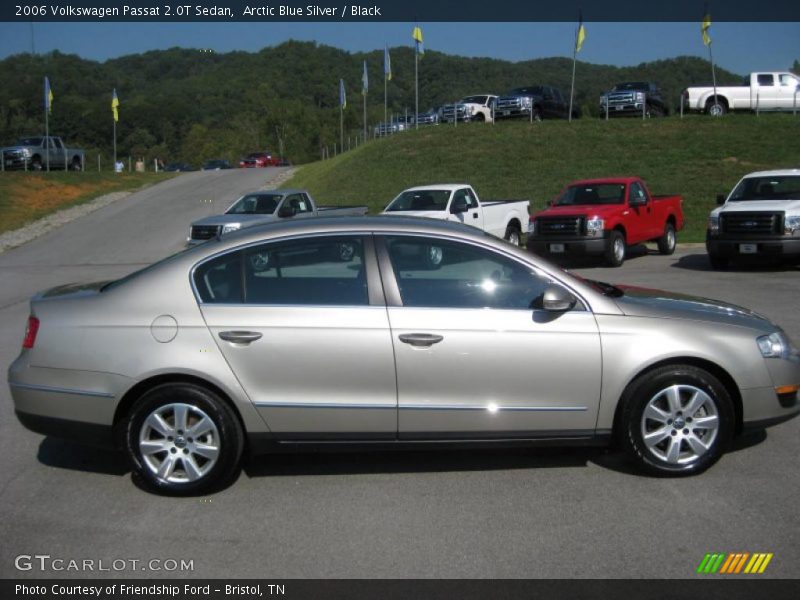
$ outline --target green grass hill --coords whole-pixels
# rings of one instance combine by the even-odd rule
[[[523,198],[532,200],[532,210],[540,210],[571,180],[594,177],[634,175],[644,178],[653,194],[682,194],[687,227],[679,237],[680,242],[703,242],[707,215],[715,205],[716,193],[727,193],[741,176],[755,170],[800,167],[800,146],[795,141],[800,125],[800,118],[785,114],[731,115],[721,119],[698,116],[647,120],[623,119],[608,121],[584,118],[577,121],[515,122],[429,127],[373,141],[331,159],[304,165],[285,186],[307,188],[321,204],[367,203],[372,214],[378,213],[394,196],[406,187],[433,183],[464,182],[472,184],[483,199]]]

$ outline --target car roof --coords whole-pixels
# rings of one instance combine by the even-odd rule
[[[435,189],[440,190],[452,191],[466,187],[472,187],[468,184],[464,183],[442,183],[440,184],[432,184],[408,188],[402,191],[420,191],[431,190]]]
[[[640,178],[631,176],[627,176],[623,177],[598,178],[572,181],[566,187],[609,184],[622,184],[620,183],[628,184],[641,180]]]
[[[743,177],[745,178],[758,177],[781,176],[800,176],[800,169],[781,169],[777,170],[773,170],[754,172],[748,174]]]

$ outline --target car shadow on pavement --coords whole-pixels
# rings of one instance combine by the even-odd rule
[[[484,471],[576,467],[585,467],[606,450],[595,448],[478,448],[463,450],[440,449],[434,450],[419,450],[327,452],[306,452],[294,454],[285,453],[252,457],[245,462],[244,470],[248,477],[325,475],[340,474],[379,474]]]
[[[47,466],[93,473],[121,476],[127,474],[130,470],[123,454],[118,451],[106,449],[99,451],[94,447],[52,437],[46,437],[40,444],[37,456],[39,462]]]
[[[796,272],[800,271],[800,266],[787,263],[780,263],[766,264],[754,261],[749,262],[743,261],[731,262],[728,267],[723,270],[719,270],[720,273],[729,272]],[[708,257],[706,253],[684,255],[674,262],[669,266],[676,268],[697,271],[703,271],[710,272],[715,270],[711,268]]]
[[[547,260],[567,269],[599,267],[606,268],[610,270],[615,268],[605,264],[602,256],[586,257],[560,257],[551,254],[544,257]],[[639,244],[631,246],[627,246],[625,260],[634,260],[652,254],[659,254],[657,250],[649,248],[644,244]]]

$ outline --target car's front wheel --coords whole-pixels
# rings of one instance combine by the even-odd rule
[[[232,409],[216,394],[200,386],[189,383],[168,383],[153,388],[137,400],[129,412],[125,427],[126,451],[135,473],[149,490],[165,494],[180,495],[202,494],[219,489],[232,480],[238,471],[244,446],[243,431]]]
[[[689,365],[669,365],[650,372],[636,380],[625,394],[619,426],[624,448],[640,468],[652,474],[667,476],[693,475],[702,472],[718,460],[733,434],[734,414],[730,395],[717,378],[705,370]]]

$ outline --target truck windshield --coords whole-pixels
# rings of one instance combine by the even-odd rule
[[[619,83],[614,86],[614,91],[648,91],[649,87],[648,82],[627,82],[625,83]]]
[[[226,211],[226,214],[273,214],[283,196],[279,194],[249,194],[241,198]]]
[[[511,96],[518,95],[543,95],[543,90],[539,85],[534,87],[516,88],[511,91],[509,95]]]
[[[42,142],[42,137],[26,137],[28,138],[23,138],[19,140],[17,145],[24,146],[40,146]]]
[[[609,183],[607,184],[599,184],[577,185],[568,187],[556,201],[557,206],[584,205],[621,204],[624,202],[625,192],[625,183]]]
[[[391,202],[386,209],[387,212],[406,211],[442,211],[446,210],[450,194],[449,190],[420,190],[414,191],[410,190],[402,193]]]
[[[460,102],[462,103],[483,104],[487,103],[487,96],[471,96],[463,98]]]
[[[800,199],[800,175],[793,176],[775,176],[753,177],[747,178],[741,181],[730,195],[729,201],[772,200],[795,200]]]

